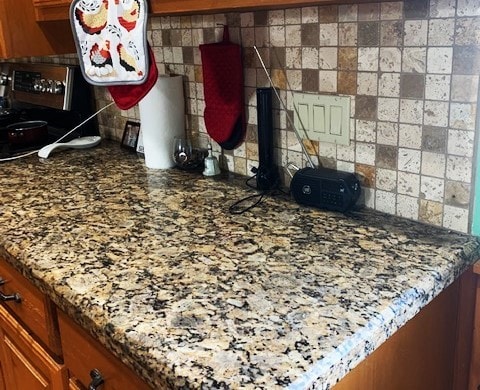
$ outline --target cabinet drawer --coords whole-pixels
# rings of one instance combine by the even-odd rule
[[[71,379],[70,385],[72,389],[75,388],[88,387],[92,380],[90,376],[91,371],[95,369],[100,373],[105,383],[100,388],[103,390],[116,390],[133,389],[137,390],[150,389],[150,387],[145,383],[129,368],[118,359],[85,331],[72,321],[66,314],[59,310],[58,313],[61,338],[62,342],[64,361],[69,370]]]
[[[3,369],[3,377],[0,382],[5,381],[5,389],[27,390],[36,389],[65,390],[68,382],[67,370],[64,365],[58,363],[44,350],[42,346],[33,339],[28,331],[23,328],[1,305],[0,308],[0,352]]]
[[[11,295],[18,294],[20,301],[10,301],[2,302],[18,320],[26,326],[47,348],[52,353],[57,357],[61,355],[61,347],[59,337],[58,325],[56,320],[55,307],[52,302],[21,274],[3,260],[0,260],[0,277],[4,282],[0,287],[0,291],[6,295]]]

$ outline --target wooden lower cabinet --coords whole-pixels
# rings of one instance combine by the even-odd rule
[[[63,390],[67,389],[68,381],[67,371],[64,365],[57,363],[45,350],[4,308],[0,306],[0,355],[2,363],[2,368],[3,378],[6,389],[25,390]]]
[[[97,388],[102,390],[121,390],[128,389],[143,390],[151,389],[148,385],[141,380],[135,373],[112,354],[86,332],[72,321],[67,315],[60,311],[58,311],[61,338],[65,365],[67,366],[70,374],[70,389],[75,390],[89,388],[94,381],[92,378],[92,371],[95,371],[101,377],[102,385]]]
[[[334,386],[332,390],[408,390],[467,390],[465,381],[466,373],[461,371],[468,365],[470,358],[470,352],[464,348],[460,348],[459,340],[464,341],[467,348],[471,339],[471,327],[468,319],[472,309],[470,304],[460,305],[460,303],[468,303],[471,290],[469,286],[472,274],[471,269],[444,291],[424,308],[413,318],[342,379],[338,384]],[[477,389],[477,387],[469,387],[470,390]]]
[[[474,299],[475,303],[475,307],[473,323],[473,335],[469,375],[469,381],[468,390],[476,390],[480,388],[480,262],[474,265],[473,271],[475,275],[475,294]]]

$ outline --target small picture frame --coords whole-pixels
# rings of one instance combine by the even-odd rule
[[[121,144],[122,147],[130,150],[136,152],[139,137],[140,129],[140,123],[131,121],[127,121],[125,125],[124,131]]]

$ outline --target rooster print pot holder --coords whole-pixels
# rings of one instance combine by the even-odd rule
[[[73,0],[70,9],[70,21],[83,75],[90,84],[102,86],[132,84],[143,84],[148,74],[148,57],[146,34],[147,12],[147,5],[146,0]]]

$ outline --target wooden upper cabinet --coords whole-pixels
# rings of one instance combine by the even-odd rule
[[[75,53],[75,48],[72,33],[69,24],[65,21],[40,24],[36,22],[34,7],[32,0],[2,0],[0,3],[0,58],[5,59],[16,58],[30,56],[40,56],[58,54]]]
[[[284,8],[301,6],[322,5],[335,4],[376,2],[380,0],[276,0],[187,0],[150,0],[151,13],[154,15],[168,15],[198,13],[196,12],[208,13],[228,11],[236,11],[262,9]]]
[[[35,8],[35,17],[37,21],[52,21],[69,20],[69,8],[72,0],[33,0],[33,4]]]
[[[210,13],[228,11],[234,11],[290,7],[299,6],[337,4],[374,2],[380,0],[274,0],[149,0],[150,12],[151,16],[203,13]],[[72,0],[33,0],[35,11],[36,21],[68,20],[69,16],[69,7]]]

